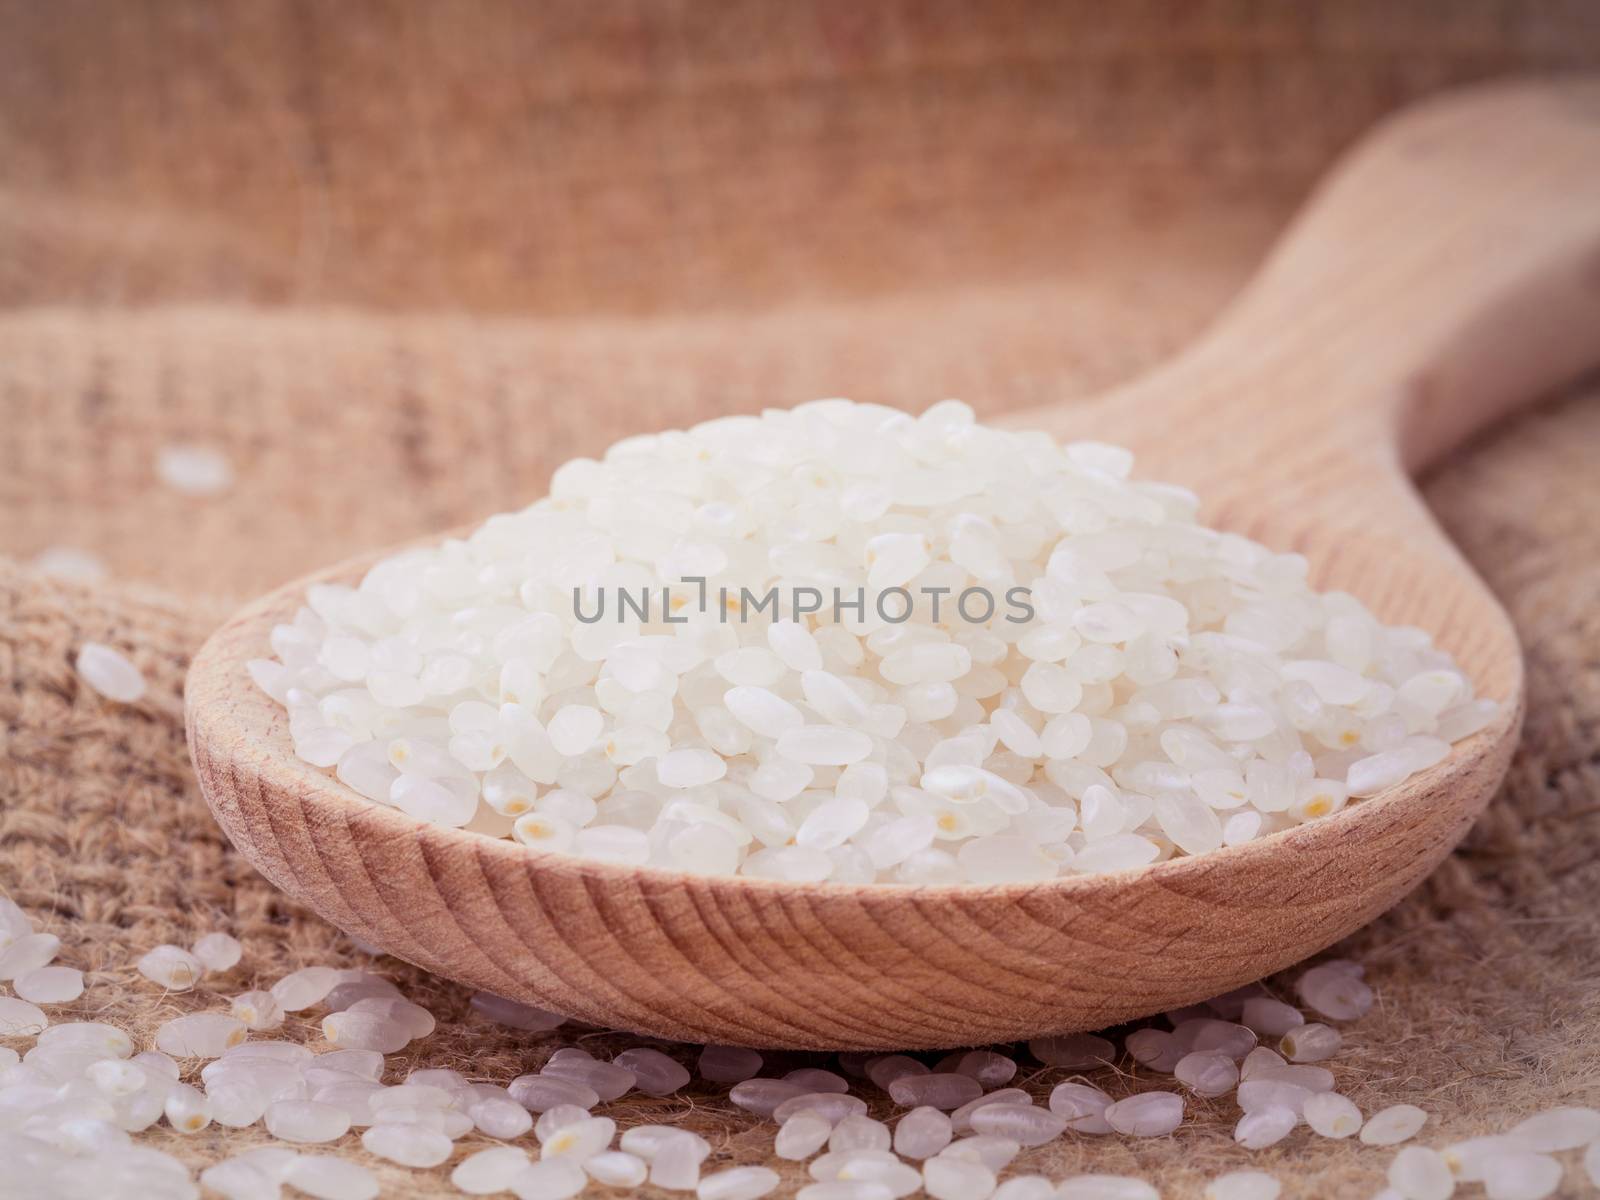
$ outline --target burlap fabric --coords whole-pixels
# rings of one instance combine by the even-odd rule
[[[89,974],[76,1016],[114,1020],[139,1032],[310,962],[368,963],[349,940],[279,896],[224,844],[195,791],[181,734],[181,679],[190,654],[232,603],[337,557],[526,501],[558,462],[629,432],[833,393],[914,405],[957,394],[989,412],[1090,392],[1155,360],[1197,329],[1238,284],[1327,158],[1387,108],[1448,82],[1600,61],[1597,9],[1581,3],[1276,6],[878,6],[816,2],[783,5],[603,6],[0,3],[0,418],[0,859],[0,882]],[[1341,949],[1369,964],[1380,1007],[1349,1031],[1339,1083],[1365,1110],[1409,1100],[1435,1113],[1430,1139],[1491,1132],[1543,1105],[1600,1099],[1600,928],[1592,903],[1600,882],[1600,473],[1600,389],[1587,388],[1486,439],[1428,482],[1429,500],[1516,617],[1529,659],[1528,732],[1505,789],[1463,848],[1402,906]],[[1142,1172],[1172,1196],[1195,1195],[1207,1174],[1248,1162],[1291,1179],[1288,1197],[1364,1196],[1378,1188],[1387,1154],[1299,1135],[1249,1157],[1231,1147],[1232,1105],[1197,1103],[1177,1136],[1145,1142],[1069,1140],[1023,1155],[1017,1169]],[[507,1034],[468,1014],[463,990],[384,958],[377,964],[441,1019],[439,1033],[406,1058],[506,1081],[566,1041],[621,1045],[616,1034],[572,1028],[545,1040]],[[709,1137],[716,1165],[770,1161],[771,1129],[730,1108],[717,1088],[621,1106],[628,1119],[676,1120]],[[130,968],[144,947],[219,927],[245,940],[241,966],[189,996],[161,996]],[[196,501],[156,483],[155,453],[177,439],[222,447],[239,473],[229,494]],[[121,646],[149,677],[147,698],[119,708],[81,686],[70,662],[85,639]],[[25,564],[48,545],[77,545],[105,559],[112,577],[90,588],[44,578]],[[201,1166],[256,1136],[214,1130],[183,1140],[161,1128],[145,1136]],[[437,1195],[446,1173],[383,1168],[386,1196]],[[1027,1077],[1041,1095],[1058,1072]]]

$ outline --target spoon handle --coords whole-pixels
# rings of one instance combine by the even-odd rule
[[[1489,86],[1430,102],[1386,122],[1353,150],[1324,181],[1250,284],[1210,330],[1166,367],[1109,395],[1089,417],[1092,429],[1135,446],[1147,471],[1171,473],[1206,496],[1240,478],[1301,480],[1308,465],[1334,458],[1387,459],[1412,474],[1427,467],[1475,432],[1600,362],[1600,80]],[[1051,422],[1078,422],[1064,409]]]
[[[1387,622],[1431,629],[1488,694],[1518,708],[1522,684],[1520,651],[1507,615],[1434,521],[1409,480],[1472,434],[1600,362],[1600,80],[1490,86],[1434,101],[1393,118],[1357,146],[1325,180],[1251,283],[1209,331],[1169,364],[1089,405],[1061,405],[1015,418],[1066,437],[1098,437],[1134,448],[1142,476],[1187,484],[1204,500],[1203,521],[1309,557],[1315,582],[1359,594]]]

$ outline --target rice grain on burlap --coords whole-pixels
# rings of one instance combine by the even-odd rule
[[[1420,91],[1513,68],[1595,63],[1595,8],[1557,3],[1103,6],[1008,4],[941,11],[811,3],[632,9],[400,4],[239,6],[222,21],[204,4],[0,3],[0,144],[9,150],[0,208],[0,614],[0,882],[88,973],[88,992],[67,1013],[119,1022],[147,1040],[157,1024],[315,962],[372,965],[349,940],[274,891],[224,843],[196,792],[183,743],[180,688],[189,655],[235,603],[287,577],[344,556],[528,501],[560,461],[627,433],[840,392],[912,407],[957,394],[988,413],[1091,392],[1154,362],[1194,333],[1239,284],[1326,158],[1380,113]],[[1435,1113],[1426,1141],[1491,1132],[1544,1105],[1600,1100],[1600,610],[1600,389],[1590,386],[1480,441],[1428,483],[1439,517],[1511,609],[1529,655],[1528,729],[1505,789],[1459,851],[1397,909],[1340,948],[1367,963],[1380,1005],[1348,1031],[1335,1073],[1364,1111],[1406,1100]],[[1293,1179],[1286,1197],[1364,1197],[1379,1188],[1388,1153],[1296,1134],[1276,1150],[1247,1155],[1231,1145],[1232,1105],[1197,1101],[1178,1135],[1148,1142],[1072,1138],[1021,1156],[1016,1170],[1139,1172],[1181,1198],[1214,1172],[1251,1164]],[[399,1059],[505,1082],[572,1040],[613,1050],[630,1038],[576,1027],[542,1039],[496,1029],[469,1013],[465,990],[385,957],[374,964],[441,1019],[438,1034]],[[771,1130],[698,1085],[683,1096],[615,1105],[631,1120],[681,1121],[713,1142],[711,1166],[771,1161]],[[143,949],[220,927],[245,941],[242,964],[187,996],[163,996],[131,969]],[[188,438],[223,448],[239,474],[226,496],[197,501],[159,486],[152,463],[161,445]],[[81,686],[70,663],[85,639],[122,647],[151,681],[139,704],[114,706]],[[91,549],[113,572],[93,588],[45,579],[24,564],[51,544]],[[179,1137],[162,1125],[143,1137],[201,1166],[263,1137],[259,1130]],[[439,1195],[446,1171],[408,1172],[372,1160],[392,1197]],[[1041,1097],[1062,1073],[1027,1069],[1024,1082]],[[315,1040],[315,1021],[293,1018],[288,1034]],[[1164,1084],[1139,1068],[1126,1086]]]

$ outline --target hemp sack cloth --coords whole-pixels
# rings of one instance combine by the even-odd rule
[[[0,0],[0,885],[87,975],[87,993],[52,1017],[114,1021],[146,1045],[158,1024],[317,962],[383,971],[440,1020],[395,1066],[448,1066],[503,1083],[570,1043],[609,1053],[639,1039],[573,1025],[541,1037],[496,1028],[469,1011],[465,989],[361,948],[269,887],[223,840],[196,790],[183,740],[181,681],[192,653],[234,604],[337,558],[530,502],[559,462],[635,432],[838,393],[915,408],[958,395],[986,414],[1090,394],[1155,362],[1191,337],[1238,288],[1329,159],[1390,108],[1455,82],[1600,64],[1600,9],[1579,3],[1130,4],[858,5],[816,0],[716,5],[91,2]],[[1541,1107],[1600,1099],[1600,477],[1600,386],[1588,385],[1481,439],[1425,481],[1429,503],[1514,616],[1529,659],[1527,729],[1505,787],[1459,851],[1399,907],[1335,950],[1364,962],[1380,1000],[1331,1065],[1363,1112],[1406,1101],[1428,1110],[1427,1144],[1498,1131]],[[1227,1101],[1191,1101],[1185,1126],[1165,1139],[1066,1138],[1018,1157],[1013,1172],[1142,1174],[1169,1196],[1196,1196],[1210,1175],[1251,1166],[1280,1176],[1288,1197],[1370,1196],[1391,1154],[1298,1131],[1268,1152],[1239,1151]],[[697,1081],[683,1095],[608,1105],[621,1122],[675,1122],[712,1142],[707,1168],[767,1162],[794,1188],[805,1171],[772,1155],[772,1129]],[[242,963],[181,996],[162,993],[132,969],[140,952],[219,928],[243,939]],[[163,487],[154,465],[162,447],[214,446],[234,465],[234,486],[204,499]],[[112,704],[82,685],[71,663],[91,639],[126,652],[150,682],[137,704]],[[268,1138],[260,1128],[177,1136],[163,1123],[138,1136],[200,1167]],[[371,1159],[351,1135],[332,1147],[378,1168],[388,1197],[442,1195],[449,1167],[414,1172]],[[88,550],[108,568],[94,583],[62,581],[32,565],[51,546]],[[1170,1082],[1128,1063],[1096,1080],[1119,1094]],[[1021,1083],[1041,1098],[1064,1073],[1025,1065]],[[316,1020],[300,1015],[284,1035],[317,1043]],[[1588,1194],[1574,1168],[1561,1194]]]

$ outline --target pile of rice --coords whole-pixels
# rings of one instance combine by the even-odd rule
[[[257,683],[288,710],[296,752],[366,798],[417,817],[558,852],[691,872],[848,883],[985,884],[1118,870],[1249,841],[1335,812],[1435,764],[1496,713],[1424,630],[1383,626],[1354,596],[1312,590],[1305,560],[1196,523],[1197,498],[1180,487],[1131,479],[1132,455],[1117,447],[983,427],[960,402],[941,402],[918,417],[879,406],[827,400],[619,442],[600,461],[574,460],[556,472],[548,499],[487,521],[470,536],[384,559],[355,586],[319,585],[250,670]]]

